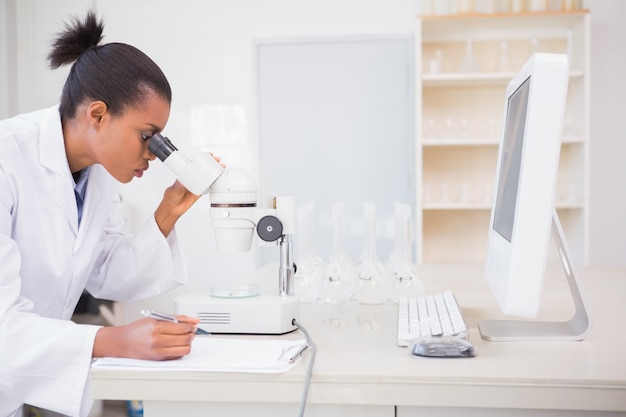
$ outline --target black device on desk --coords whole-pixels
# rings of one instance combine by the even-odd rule
[[[437,337],[433,337],[417,338],[412,341],[408,351],[414,356],[442,358],[451,358],[474,357],[476,354],[474,347],[470,342],[463,338],[451,336],[441,336]]]

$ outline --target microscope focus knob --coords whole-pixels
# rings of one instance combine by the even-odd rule
[[[270,242],[278,240],[283,233],[283,226],[280,220],[276,216],[268,215],[263,217],[258,221],[257,226],[257,232],[260,238],[266,242]]]

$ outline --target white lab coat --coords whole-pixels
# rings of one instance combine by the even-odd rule
[[[69,320],[85,287],[96,298],[130,301],[152,297],[185,282],[186,272],[174,231],[165,239],[151,218],[142,230],[133,236],[123,235],[121,217],[116,214],[119,203],[117,191],[119,184],[99,164],[90,168],[82,221],[79,229],[73,180],[66,157],[58,108],[53,107],[0,122],[0,417],[12,416],[23,402],[72,416],[85,416],[92,404],[88,394],[88,377],[95,334],[99,327],[90,325],[78,325]]]

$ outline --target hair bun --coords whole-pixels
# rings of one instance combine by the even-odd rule
[[[50,67],[54,69],[66,64],[74,62],[86,51],[97,46],[103,38],[102,34],[104,26],[102,20],[98,20],[94,12],[90,10],[82,22],[76,18],[72,18],[70,22],[66,25],[65,30],[59,33],[57,37],[52,43],[52,50],[48,56]]]

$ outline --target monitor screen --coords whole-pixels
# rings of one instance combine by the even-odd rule
[[[508,99],[504,136],[503,140],[502,161],[500,167],[498,188],[496,196],[493,229],[509,242],[512,240],[515,211],[517,200],[525,128],[530,86],[530,76],[519,87]]]

